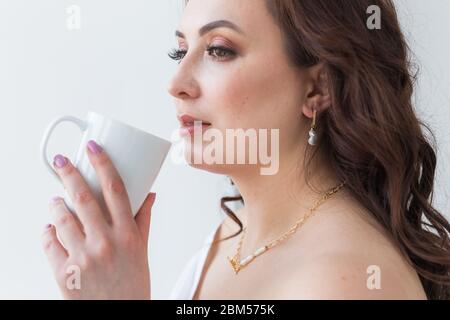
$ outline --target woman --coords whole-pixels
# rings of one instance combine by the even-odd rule
[[[228,216],[213,232],[214,239],[204,260],[195,258],[189,267],[202,272],[193,283],[186,282],[191,269],[185,269],[172,296],[187,283],[192,299],[446,299],[450,296],[450,260],[449,223],[431,204],[436,159],[434,150],[426,139],[411,103],[414,75],[410,74],[408,49],[400,29],[393,3],[387,0],[247,0],[192,0],[187,3],[181,23],[176,33],[179,45],[170,55],[179,62],[179,68],[168,88],[174,98],[186,149],[185,157],[194,167],[229,176],[240,192],[240,197],[221,199]],[[56,157],[55,166],[73,199],[79,220],[70,214],[59,199],[51,207],[56,222],[44,234],[44,246],[63,294],[67,298],[150,298],[147,246],[151,207],[155,199],[154,193],[148,196],[135,220],[131,218],[127,194],[116,171],[102,148],[91,141],[87,152],[102,184],[110,213],[101,212],[76,169],[62,156]],[[192,161],[196,156],[205,157],[204,149],[212,142],[194,139],[193,120],[203,121],[201,135],[213,131],[225,134],[227,129],[277,130],[280,138],[269,143],[276,143],[279,163],[275,174],[261,175],[262,163],[216,163],[208,161]],[[68,290],[66,268],[72,265],[80,266],[83,277],[80,290]],[[229,200],[240,200],[245,204],[235,214],[224,204]],[[379,27],[372,28],[368,20],[378,18],[367,13],[370,6],[379,12]],[[237,147],[222,146],[224,153],[236,151]],[[56,238],[57,230],[66,248]],[[251,150],[245,149],[246,156],[250,156]]]

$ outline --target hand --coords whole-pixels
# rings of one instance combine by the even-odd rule
[[[103,212],[86,182],[68,159],[60,155],[55,157],[54,167],[73,203],[76,214],[72,214],[66,206],[62,198],[57,198],[49,205],[56,225],[47,225],[43,235],[43,247],[52,268],[59,287],[65,299],[150,299],[150,274],[148,260],[148,243],[151,211],[156,194],[150,192],[135,218],[133,218],[130,202],[123,182],[105,151],[91,140],[87,147],[88,156],[100,182],[107,207],[109,212]]]

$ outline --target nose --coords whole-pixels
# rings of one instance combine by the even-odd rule
[[[194,76],[192,72],[186,64],[181,63],[177,72],[173,77],[169,83],[167,89],[170,94],[174,97],[180,99],[190,99],[197,98],[200,94],[200,90],[199,85]]]

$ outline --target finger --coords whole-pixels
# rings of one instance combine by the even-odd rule
[[[149,233],[151,218],[151,210],[155,201],[156,195],[156,193],[149,193],[146,198],[143,204],[136,215],[135,220],[141,235],[145,242],[146,244],[148,241]]]
[[[130,201],[123,181],[105,150],[94,141],[92,140],[87,143],[87,150],[88,156],[95,170],[101,186],[106,205],[111,215],[112,222],[121,225],[127,224],[131,225],[133,217]]]
[[[45,229],[44,233],[42,235],[42,244],[44,251],[55,274],[60,270],[61,266],[64,265],[68,257],[68,255],[66,251],[60,242],[57,237],[55,228],[50,224],[48,224]]]
[[[54,159],[54,166],[56,171],[61,179],[64,186],[72,200],[76,213],[86,232],[86,233],[93,232],[97,232],[106,228],[107,222],[89,186],[79,172],[67,158],[61,155],[57,155]]]
[[[53,216],[57,232],[64,246],[69,253],[73,253],[77,248],[79,248],[84,241],[85,237],[83,232],[79,224],[76,219],[75,215],[70,212],[66,206],[62,198],[56,197],[51,200],[50,206],[50,210]]]

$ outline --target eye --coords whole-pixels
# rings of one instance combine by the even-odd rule
[[[174,48],[168,54],[169,57],[175,61],[179,61],[183,59],[187,52],[186,50],[185,50]]]
[[[237,54],[232,50],[224,47],[214,46],[210,46],[205,50],[207,51],[209,56],[212,56],[215,60],[222,61],[227,59],[228,58],[235,56]],[[179,61],[177,62],[180,63],[187,53],[187,50],[175,48],[173,48],[168,54],[169,57],[175,61]]]
[[[224,47],[215,46],[211,46],[207,48],[207,50],[208,54],[217,60],[224,60],[231,57],[235,56],[236,53],[232,50]]]

